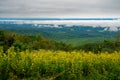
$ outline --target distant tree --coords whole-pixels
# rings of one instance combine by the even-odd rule
[[[39,34],[35,36],[35,40],[40,41],[44,38]]]

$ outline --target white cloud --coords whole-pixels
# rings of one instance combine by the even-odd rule
[[[110,29],[108,30],[113,31],[119,30],[116,28],[119,27],[120,27],[120,20],[47,20],[43,21],[39,20],[32,20],[34,21],[28,20],[6,20],[4,21],[9,21],[19,24],[24,24],[22,23],[29,24],[30,23],[31,25],[31,23],[36,25],[41,24],[53,24],[55,25],[51,27],[58,27],[59,24],[64,24],[68,27],[70,27],[74,25],[82,26],[86,26],[99,27],[100,26],[101,27],[109,27]],[[104,29],[106,30],[108,28]],[[3,21],[2,19],[1,21]]]

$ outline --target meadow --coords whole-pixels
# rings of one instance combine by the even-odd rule
[[[110,54],[106,52],[102,53],[102,52],[98,54],[94,54],[93,52],[75,51],[67,52],[58,50],[58,51],[47,50],[41,49],[37,51],[30,51],[28,50],[20,52],[15,52],[15,51],[14,47],[9,48],[6,53],[3,52],[3,48],[1,46],[0,48],[0,80],[120,80],[120,52],[115,52]]]
[[[105,40],[113,41],[115,39],[112,37],[107,38],[103,37],[91,37],[87,38],[79,38],[67,39],[63,39],[59,40],[67,44],[71,44],[73,46],[84,46],[82,45],[93,43],[93,44],[96,43],[100,43],[104,41]]]

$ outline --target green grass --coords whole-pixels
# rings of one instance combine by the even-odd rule
[[[108,40],[113,40],[115,38],[110,38],[100,37],[97,37],[93,38],[77,38],[69,39],[65,39],[59,40],[65,43],[70,44],[74,46],[79,46],[84,45],[90,43],[99,43],[107,39]]]

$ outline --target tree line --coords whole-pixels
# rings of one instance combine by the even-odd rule
[[[87,52],[91,51],[92,52],[97,53],[106,52],[111,53],[116,51],[120,51],[120,36],[118,33],[115,38],[113,39],[115,40],[110,40],[106,39],[108,40],[104,40],[100,43],[95,42],[97,43],[89,43],[75,48],[78,50],[83,50]]]
[[[35,36],[30,36],[23,34],[19,34],[9,31],[4,31],[0,30],[0,46],[4,47],[3,48],[4,53],[5,52],[12,46],[14,46],[15,50],[18,51],[23,51],[28,49],[31,50],[35,50],[44,49],[49,50],[47,49],[52,50],[60,50],[69,51],[71,47],[71,45],[68,45],[62,42],[59,42],[48,39],[43,37],[39,34]]]
[[[103,42],[99,43],[89,43],[81,46],[73,47],[73,46],[69,44],[65,44],[65,43],[52,40],[45,38],[39,34],[34,36],[30,36],[23,34],[18,34],[14,32],[8,31],[4,31],[0,30],[0,46],[2,46],[4,52],[6,52],[12,45],[15,49],[15,51],[20,51],[31,50],[29,51],[33,50],[37,50],[41,49],[50,50],[56,51],[57,50],[69,51],[76,50],[82,50],[86,52],[90,52],[89,51],[96,53],[103,52],[108,52],[110,53],[116,51],[120,51],[120,35],[117,35],[115,39],[115,40],[112,41],[108,40],[104,40]]]

